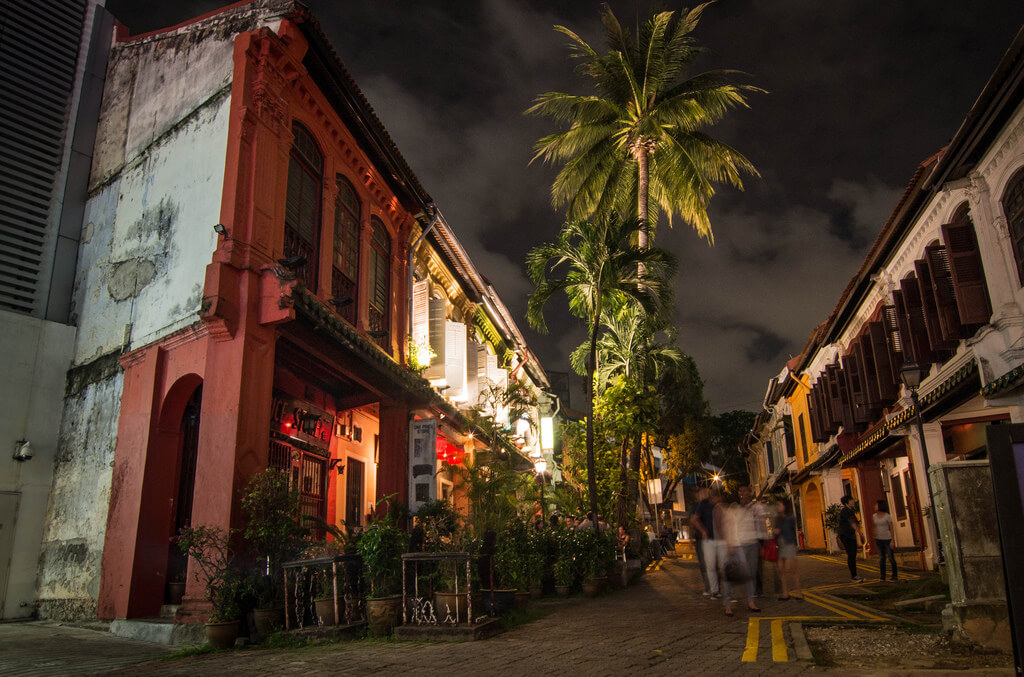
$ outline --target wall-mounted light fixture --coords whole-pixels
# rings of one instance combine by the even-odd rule
[[[308,261],[306,257],[301,255],[296,255],[290,257],[278,259],[278,263],[286,269],[293,271],[308,265]]]
[[[213,226],[214,231],[218,234],[223,236],[228,239],[230,239],[230,235],[229,235],[226,227],[222,223],[218,223]]]
[[[344,459],[338,458],[329,460],[329,470],[337,468],[337,475],[343,475],[345,468],[344,463]]]
[[[331,298],[328,302],[338,308],[346,307],[354,302],[353,298],[349,296],[339,296],[341,297]]]
[[[31,459],[33,455],[33,451],[30,442],[27,440],[23,439],[16,442],[13,457],[14,460],[21,462]]]

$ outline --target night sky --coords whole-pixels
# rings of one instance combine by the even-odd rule
[[[748,155],[763,177],[747,179],[745,192],[721,187],[710,209],[716,244],[711,248],[684,224],[660,228],[656,243],[673,251],[681,263],[675,286],[679,347],[696,358],[713,411],[759,408],[768,381],[801,349],[812,329],[827,317],[919,164],[951,139],[1024,20],[1024,4],[1018,0],[864,2],[860,0],[722,0],[708,8],[694,35],[709,49],[696,68],[735,68],[750,74],[738,79],[769,91],[751,96],[751,109],[734,112],[711,132]],[[561,298],[550,303],[547,315],[552,334],[543,337],[530,330],[523,315],[532,286],[524,275],[523,259],[530,248],[554,237],[563,219],[550,207],[549,190],[556,168],[530,163],[534,141],[555,129],[551,122],[522,115],[537,94],[551,90],[587,93],[567,57],[566,38],[551,29],[556,23],[569,26],[603,52],[597,2],[520,0],[370,2],[313,0],[308,4],[425,188],[431,194],[482,273],[492,281],[545,366],[551,370],[568,371],[567,354],[584,339],[582,324],[568,315]],[[106,7],[135,33],[168,26],[223,5],[217,0],[109,0]],[[623,25],[645,18],[654,2],[610,2]],[[684,5],[661,2],[659,8],[676,9]]]

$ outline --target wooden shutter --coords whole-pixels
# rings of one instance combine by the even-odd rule
[[[486,348],[472,337],[467,338],[466,353],[467,389],[466,398],[469,406],[477,406],[479,402],[479,391],[480,389],[478,376],[479,372],[480,350],[483,349],[486,353]]]
[[[906,325],[909,331],[904,334],[904,344],[910,343],[913,348],[912,352],[918,363],[923,365],[933,363],[936,357],[929,342],[919,288],[915,276],[912,274],[902,280],[900,284],[902,295],[903,311],[906,317]]]
[[[884,323],[880,321],[868,323],[868,338],[871,344],[874,361],[874,365],[876,376],[875,384],[878,397],[883,406],[887,405],[898,395],[899,389],[898,385],[899,379],[898,371],[893,368],[892,358],[887,337]]]
[[[904,352],[902,335],[899,327],[898,314],[895,304],[883,307],[882,317],[885,330],[890,360],[890,367],[893,373],[894,381],[898,383],[900,370],[906,357]],[[900,292],[894,292],[893,296],[894,304],[896,295]]]
[[[865,399],[870,408],[877,411],[883,407],[887,402],[880,397],[877,381],[877,371],[874,358],[873,346],[866,325],[855,345],[856,354],[860,370]]]
[[[819,421],[823,437],[827,438],[837,430],[837,426],[833,426],[833,420],[830,412],[829,401],[827,392],[828,388],[826,375],[822,374],[819,378],[812,394],[815,398],[815,402],[819,411]]]
[[[973,225],[969,221],[960,223],[942,225],[943,238],[948,255],[951,275],[961,324],[976,325],[988,323],[992,313],[985,277]]]
[[[871,410],[867,402],[859,361],[855,353],[851,353],[842,357],[843,372],[845,377],[853,419],[856,424],[870,423],[872,419]]]
[[[436,380],[445,378],[445,362],[446,336],[445,332],[446,310],[446,301],[441,298],[430,298],[429,303],[429,338],[430,346],[435,354],[431,361],[430,367],[425,371],[424,375],[427,379]]]
[[[815,442],[820,442],[822,434],[818,419],[819,411],[814,396],[815,387],[813,385],[807,396],[807,405],[809,416],[811,431],[811,439]]]
[[[929,267],[926,259],[921,259],[914,262],[915,271],[917,279],[918,295],[920,300],[929,344],[932,350],[947,355],[956,348],[958,342],[946,340],[943,336],[940,324],[940,318],[933,289],[934,283],[931,277]]]
[[[833,432],[838,432],[839,428],[843,426],[843,406],[838,384],[837,377],[838,369],[833,365],[829,365],[826,369],[826,379],[828,391],[827,396],[832,420]]]
[[[948,256],[946,248],[941,245],[929,245],[924,252],[932,284],[933,295],[938,315],[940,331],[944,340],[956,342],[970,334],[965,332],[960,320],[950,269]]]
[[[429,284],[427,280],[413,282],[412,315],[413,326],[411,333],[414,341],[421,343],[428,343],[430,337],[429,324]]]
[[[464,399],[466,392],[466,325],[460,322],[445,321],[445,381],[448,388],[444,394],[454,399]]]
[[[853,407],[848,386],[846,382],[846,377],[842,368],[837,365],[829,365],[828,369],[831,373],[831,380],[834,390],[832,401],[839,414],[842,427],[847,431],[853,431],[856,427],[853,415]]]
[[[1024,170],[1018,170],[1005,189],[1001,202],[1006,220],[1018,274],[1018,282],[1024,287]]]

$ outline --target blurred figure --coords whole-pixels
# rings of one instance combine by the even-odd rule
[[[618,529],[617,544],[617,549],[621,559],[625,561],[627,557],[627,549],[630,541],[630,537],[623,525],[619,525]]]
[[[753,612],[762,611],[755,603],[756,568],[759,560],[759,530],[756,520],[756,512],[751,506],[752,493],[749,486],[740,486],[738,492],[740,503],[723,511],[721,522],[725,525],[727,549],[727,564],[734,566],[738,569],[735,583],[742,580],[748,609]],[[728,617],[733,615],[731,594],[732,590],[732,583],[726,575],[723,589],[725,613]]]
[[[568,515],[566,518],[566,525],[569,530],[576,530],[578,525],[577,526],[577,521],[575,515]]]
[[[724,530],[724,512],[721,491],[715,487],[709,490],[707,502],[695,515],[692,523],[701,535],[702,539],[701,545],[705,562],[705,571],[707,576],[710,595],[717,598],[722,597],[719,573],[719,565],[722,561],[725,553]]]
[[[841,499],[842,509],[839,515],[839,525],[836,531],[838,537],[847,554],[847,562],[852,582],[856,583],[863,582],[863,578],[859,577],[857,573],[857,563],[858,545],[864,542],[863,536],[860,531],[860,523],[853,508],[854,502],[852,496],[844,495]]]
[[[878,500],[876,512],[872,515],[876,544],[879,550],[880,562],[880,581],[886,581],[886,557],[891,561],[892,569],[892,581],[898,581],[897,566],[892,545],[892,519],[885,500]]]
[[[777,566],[781,583],[781,595],[777,598],[784,601],[793,598],[803,600],[797,562],[797,528],[792,501],[786,497],[777,502],[778,521],[774,531],[776,539],[778,552]]]
[[[693,534],[694,545],[704,587],[703,596],[708,597],[717,590],[712,590],[709,580],[703,544],[709,533],[703,525],[712,523],[711,517],[713,508],[709,500],[709,490],[705,487],[701,487],[697,493],[697,501],[691,510],[689,521]]]

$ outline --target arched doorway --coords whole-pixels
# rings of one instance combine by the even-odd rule
[[[157,425],[151,436],[146,454],[131,580],[131,588],[127,617],[152,617],[158,615],[167,598],[167,584],[173,574],[183,581],[186,564],[171,540],[179,527],[191,520],[192,495],[194,484],[202,392],[202,380],[197,374],[189,374],[177,380],[164,397]]]
[[[174,536],[183,528],[191,525],[191,521],[198,451],[198,439],[203,385],[199,385],[187,403],[180,423],[180,434],[177,491],[173,506],[175,517],[174,525],[170,537]],[[177,547],[170,547],[168,553],[167,582],[184,582],[187,572],[187,557]],[[169,593],[164,602],[170,602]]]
[[[815,484],[806,484],[804,490],[804,533],[806,548],[821,549],[827,548],[822,520],[823,510],[821,492]]]

